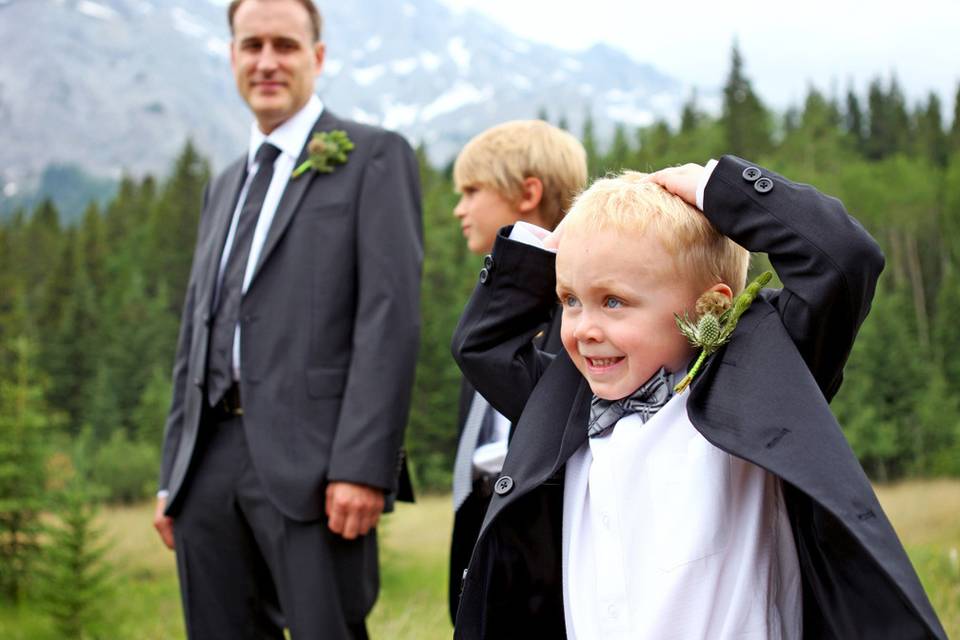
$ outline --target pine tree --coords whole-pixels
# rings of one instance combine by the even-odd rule
[[[108,543],[102,530],[96,523],[98,512],[95,496],[79,477],[75,477],[64,490],[59,498],[56,511],[58,523],[49,529],[49,539],[44,546],[38,573],[38,594],[43,607],[52,618],[62,637],[79,639],[105,636],[104,622],[107,614],[107,605],[114,590],[114,569],[105,559]]]
[[[730,153],[753,159],[759,159],[772,149],[770,115],[752,88],[750,80],[746,76],[743,69],[743,60],[736,41],[732,47],[731,68],[723,92],[724,97],[721,121],[726,131],[727,146]]]
[[[954,106],[953,117],[950,129],[948,144],[949,149],[952,154],[956,154],[960,153],[960,84],[959,82],[954,99]]]
[[[615,128],[614,136],[610,151],[607,155],[604,161],[605,168],[610,171],[614,171],[618,172],[631,166],[631,151],[630,146],[624,125],[618,124]]]
[[[694,132],[698,127],[705,116],[699,109],[697,103],[697,92],[695,88],[691,91],[690,98],[683,104],[680,122],[680,134],[688,134]]]
[[[866,138],[865,131],[864,115],[857,96],[852,87],[848,91],[846,97],[846,110],[844,116],[845,129],[849,140],[854,150],[861,153],[863,152]]]
[[[40,516],[47,504],[44,493],[46,481],[45,458],[45,435],[51,420],[43,403],[43,393],[33,361],[34,347],[25,337],[14,338],[8,346],[11,351],[14,369],[9,379],[0,379],[0,595],[8,602],[19,602],[30,576],[39,546],[38,540],[42,530]]]
[[[583,130],[581,138],[586,153],[588,166],[588,175],[592,178],[603,174],[600,168],[601,160],[597,144],[595,129],[595,125],[591,114],[587,112],[583,125]]]
[[[930,92],[925,106],[920,106],[914,115],[915,143],[914,153],[918,156],[925,159],[933,166],[944,167],[947,162],[949,151],[947,135],[943,128],[940,100],[936,93]]]

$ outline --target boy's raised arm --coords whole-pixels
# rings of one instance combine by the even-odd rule
[[[842,371],[860,326],[869,311],[877,280],[884,266],[884,257],[875,241],[845,209],[839,200],[822,194],[809,185],[798,184],[734,156],[724,156],[715,167],[704,188],[702,208],[705,215],[719,231],[750,251],[767,253],[784,286],[783,291],[769,299],[777,308],[784,324],[827,399],[831,399],[841,385]],[[696,186],[705,170],[697,164],[652,173],[651,179],[696,205]]]
[[[452,339],[452,353],[465,376],[493,407],[512,422],[517,421],[533,388],[552,357],[536,348],[533,339],[549,319],[556,306],[554,253],[507,238],[512,227],[504,227],[497,236],[492,254],[485,259],[478,283],[460,319]]]

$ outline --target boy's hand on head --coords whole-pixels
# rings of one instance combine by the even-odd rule
[[[681,166],[666,168],[652,173],[645,177],[646,180],[660,185],[693,206],[697,207],[697,188],[705,170],[703,166],[693,163],[689,163]]]

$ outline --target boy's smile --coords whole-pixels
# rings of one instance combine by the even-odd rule
[[[571,229],[561,239],[556,263],[558,296],[563,307],[561,336],[564,347],[596,396],[609,400],[623,398],[637,389],[663,365],[672,372],[684,368],[694,351],[676,327],[673,313],[692,309],[701,290],[697,284],[685,280],[675,267],[678,263],[652,234],[635,235],[611,229],[590,233]]]

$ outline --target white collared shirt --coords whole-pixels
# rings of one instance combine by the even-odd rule
[[[255,270],[266,238],[281,199],[298,159],[317,120],[323,112],[323,104],[316,95],[312,95],[306,105],[292,117],[267,135],[261,132],[256,122],[252,123],[247,162],[247,176],[235,209],[222,254],[217,281],[217,295],[232,247],[240,214],[252,181],[259,167],[255,160],[256,154],[262,143],[269,142],[281,150],[274,163],[274,172],[263,203],[252,240],[241,292],[246,292]],[[233,373],[235,381],[240,379],[241,356],[240,351],[240,324],[236,326],[233,348]]]
[[[678,394],[644,424],[636,413],[619,420],[609,436],[589,438],[567,463],[563,507],[563,590],[567,635],[572,640],[714,639],[791,640],[802,637],[802,589],[796,550],[778,479],[763,469],[714,447],[691,425],[685,409],[689,393]]]

